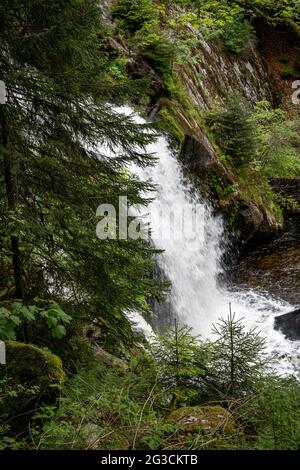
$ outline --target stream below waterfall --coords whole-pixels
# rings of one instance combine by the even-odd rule
[[[268,285],[255,280],[255,260],[251,272],[251,264],[240,269],[241,279],[237,268],[235,278],[220,282],[225,276],[221,264],[221,258],[226,248],[226,236],[221,218],[214,215],[209,205],[201,196],[196,194],[191,185],[184,176],[175,152],[171,150],[167,140],[164,136],[160,136],[154,144],[149,145],[148,151],[155,154],[158,160],[155,166],[142,169],[138,167],[131,167],[130,171],[136,174],[142,180],[151,180],[157,187],[154,201],[150,204],[147,219],[151,225],[151,237],[156,248],[164,250],[158,257],[158,268],[165,278],[172,282],[165,304],[154,304],[153,309],[156,315],[155,325],[170,322],[170,318],[176,317],[181,324],[190,326],[195,333],[205,338],[211,338],[212,325],[220,318],[228,315],[230,302],[236,317],[241,318],[248,329],[256,327],[266,339],[268,351],[277,355],[274,366],[278,372],[285,375],[291,373],[298,375],[300,360],[300,342],[293,342],[285,338],[282,333],[274,329],[274,317],[295,310],[295,305],[284,296],[280,297],[280,291],[276,287],[275,292],[267,289]],[[194,238],[192,228],[193,216],[185,217],[185,228],[190,236],[173,236],[162,234],[161,222],[177,213],[180,208],[193,204],[197,206],[198,222]],[[145,321],[141,318],[141,328],[145,328]],[[139,315],[131,317],[139,322]],[[142,118],[134,117],[139,122],[144,122]],[[126,108],[125,113],[131,112]]]

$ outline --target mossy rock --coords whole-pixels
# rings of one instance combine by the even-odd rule
[[[207,406],[203,407],[197,406],[191,407],[181,407],[170,413],[164,422],[174,426],[178,426],[178,430],[170,435],[164,437],[161,444],[161,449],[174,449],[176,450],[189,448],[195,450],[200,449],[224,449],[237,447],[236,443],[242,440],[241,433],[237,430],[232,416],[227,410],[220,406]]]
[[[63,370],[61,358],[34,345],[30,344],[22,343],[15,341],[6,341],[6,350],[7,364],[6,369],[7,373],[11,374],[19,378],[22,383],[34,383],[38,385],[43,389],[48,388],[50,384],[56,384],[61,385],[65,378],[65,374]]]
[[[211,406],[201,407],[195,406],[193,407],[182,407],[175,410],[167,417],[166,422],[172,424],[178,424],[182,426],[183,431],[192,432],[201,430],[210,433],[219,430],[230,432],[234,432],[234,425],[232,416],[227,410],[220,406]]]
[[[99,427],[95,424],[91,423],[84,426],[83,432],[85,435],[85,443],[84,450],[129,450],[130,446],[128,438],[125,434],[116,429],[108,427],[103,428]]]
[[[0,370],[0,380],[3,380],[4,395],[8,396],[1,403],[2,411],[8,412],[22,409],[43,397],[52,396],[55,391],[60,388],[65,378],[61,358],[34,345],[22,343],[15,341],[6,341],[6,366],[2,366]]]

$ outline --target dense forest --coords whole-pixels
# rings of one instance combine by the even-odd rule
[[[0,0],[0,236],[0,450],[186,450],[300,450],[299,321],[300,106],[300,3],[293,0],[47,0]],[[143,237],[141,221],[134,237],[112,236],[122,231],[120,197],[126,197],[127,204],[148,210],[154,200],[173,190],[176,202],[188,189],[203,208],[204,249],[197,245],[177,244],[163,246]],[[245,303],[236,308],[232,272],[242,285],[237,265],[241,268],[260,249],[271,251],[267,288],[262,280],[251,285],[254,266],[245,269],[242,293],[252,298],[249,312]],[[280,269],[277,264],[281,239],[287,244],[282,269],[291,294],[279,292],[271,276]],[[274,330],[274,315],[289,315],[292,332]],[[116,219],[110,224],[98,208],[102,204],[116,208]],[[161,158],[168,158],[160,182],[152,177]],[[265,289],[270,308],[251,292],[253,287]],[[228,292],[217,305],[212,285],[219,296],[224,284]],[[256,255],[262,270],[265,250]],[[209,323],[210,335],[201,330],[205,319]],[[257,325],[243,319],[258,314]],[[172,171],[183,171],[177,182]],[[103,236],[98,236],[102,219]],[[204,276],[195,276],[201,267]]]

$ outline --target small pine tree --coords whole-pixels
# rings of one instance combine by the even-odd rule
[[[192,336],[191,329],[185,326],[180,327],[175,319],[174,328],[167,330],[167,332],[158,336],[151,346],[151,352],[156,361],[160,371],[160,380],[164,387],[171,397],[171,407],[176,407],[178,401],[190,401],[198,395],[201,378],[204,373],[201,357],[204,365],[205,347],[199,341],[199,337]]]
[[[219,146],[227,156],[231,157],[233,166],[238,168],[246,165],[255,159],[257,148],[257,144],[255,134],[255,128],[250,119],[251,113],[246,104],[241,98],[231,94],[227,99],[223,110],[219,111],[213,111],[207,115],[207,121],[215,135],[216,141]]]
[[[246,331],[241,319],[236,320],[230,305],[230,312],[228,318],[220,320],[218,324],[214,326],[213,331],[218,337],[214,345],[213,357],[209,366],[210,371],[209,373],[217,389],[222,391],[224,396],[232,398],[239,398],[255,391],[256,385],[259,379],[267,372],[267,368],[270,358],[265,351],[265,341],[254,328],[249,331]]]

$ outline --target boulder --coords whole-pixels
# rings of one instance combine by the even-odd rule
[[[189,448],[194,450],[209,449],[229,449],[235,440],[241,438],[241,432],[236,429],[233,417],[230,412],[221,406],[191,406],[189,407],[181,407],[171,412],[166,419],[165,423],[174,426],[174,429],[170,431],[169,435],[164,436],[161,443],[160,448],[165,449],[172,449],[177,450]]]
[[[299,309],[292,312],[275,317],[275,329],[281,330],[284,335],[289,339],[295,341],[300,340],[300,309]]]
[[[1,402],[0,413],[16,413],[26,409],[33,409],[34,403],[38,402],[42,398],[49,398],[57,395],[65,378],[65,374],[62,367],[62,360],[57,356],[34,345],[13,341],[6,341],[6,365],[0,367],[0,381],[4,398]]]
[[[181,407],[170,413],[166,420],[167,423],[180,425],[183,432],[197,432],[201,431],[204,433],[209,433],[214,432],[217,430],[223,430],[231,433],[234,429],[233,419],[231,415],[227,410],[220,406],[191,406],[189,407]]]

